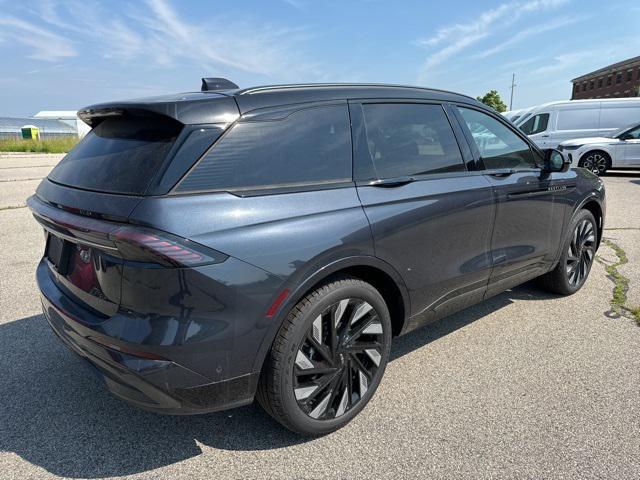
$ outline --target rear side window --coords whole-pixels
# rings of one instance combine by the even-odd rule
[[[600,109],[596,108],[594,109],[562,110],[558,110],[557,130],[567,130],[590,129],[598,129],[599,123]]]
[[[129,117],[125,116],[106,119],[87,134],[83,140],[65,156],[51,172],[47,178],[57,183],[78,188],[103,192],[139,195],[143,194],[169,152],[182,128],[182,124],[169,118],[147,117]]]
[[[351,148],[349,119],[346,105],[333,105],[299,110],[280,120],[239,122],[227,132],[188,174],[176,188],[177,192],[217,190],[245,190],[331,183],[351,180]]]
[[[542,113],[534,116],[524,123],[520,128],[525,134],[530,135],[537,134],[546,131],[548,125],[549,117],[549,113]]]
[[[491,116],[476,110],[458,107],[460,112],[477,146],[486,169],[522,168],[527,169],[536,167],[536,163],[528,144],[501,122]]]
[[[451,127],[441,106],[424,104],[362,104],[368,153],[363,159],[359,158],[358,178],[362,180],[391,178],[460,171],[465,170],[461,154]]]

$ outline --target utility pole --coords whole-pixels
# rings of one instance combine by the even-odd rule
[[[517,85],[515,83],[515,73],[513,74],[512,75],[511,93],[510,98],[510,104],[509,109],[512,110],[513,110],[513,101],[514,89]]]

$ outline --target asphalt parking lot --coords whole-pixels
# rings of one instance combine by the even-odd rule
[[[57,341],[42,316],[33,273],[43,249],[43,234],[23,204],[60,155],[0,155],[0,478],[68,477],[83,478],[132,476],[138,478],[406,478],[589,478],[637,479],[640,475],[640,329],[626,309],[611,309],[615,272],[630,282],[624,303],[629,307],[640,306],[640,173],[616,173],[605,177],[608,213],[605,236],[610,243],[602,247],[585,288],[572,297],[554,297],[527,284],[395,341],[384,380],[370,405],[348,427],[323,438],[307,440],[287,432],[254,405],[226,412],[194,417],[166,417],[137,410],[110,396],[83,363]]]

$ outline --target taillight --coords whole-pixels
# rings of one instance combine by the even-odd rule
[[[191,241],[163,232],[158,232],[150,229],[125,226],[118,228],[109,235],[113,240],[122,255],[126,260],[157,263],[161,265],[178,267],[183,266],[190,267],[214,263],[219,263],[226,260],[228,256]]]
[[[79,215],[48,205],[32,196],[27,202],[35,217],[43,227],[54,235],[65,239],[77,244],[81,244],[108,252],[110,255],[120,257],[128,261],[151,263],[167,267],[191,267],[222,262],[228,259],[227,255],[194,242],[171,234],[144,227],[125,225]]]

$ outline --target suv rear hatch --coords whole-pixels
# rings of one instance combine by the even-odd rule
[[[223,130],[224,125],[185,125],[176,118],[137,108],[133,111],[117,108],[90,109],[93,116],[85,115],[86,121],[95,127],[51,172],[27,203],[37,221],[44,227],[46,244],[43,262],[47,264],[52,279],[68,298],[103,318],[113,316],[120,306],[123,270],[126,265],[135,265],[141,268],[169,268],[198,265],[220,261],[221,254],[179,237],[145,226],[129,224],[129,215],[145,195],[166,193],[177,180],[217,138]]]

